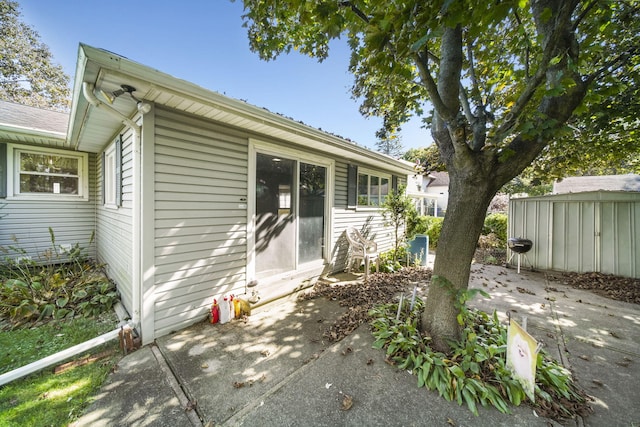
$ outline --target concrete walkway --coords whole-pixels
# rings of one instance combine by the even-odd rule
[[[237,320],[225,325],[198,324],[158,340],[156,345],[145,347],[125,357],[103,387],[96,400],[75,425],[107,426],[336,426],[544,426],[557,424],[537,415],[526,405],[514,409],[512,414],[502,414],[491,408],[481,408],[478,418],[466,408],[440,398],[437,393],[417,388],[417,377],[384,363],[384,352],[372,348],[373,338],[366,324],[340,342],[331,345],[322,338],[323,330],[345,310],[335,302],[320,298],[299,302],[292,296],[255,309],[246,322]],[[503,319],[509,310],[518,321],[527,316],[528,330],[551,354],[573,370],[578,381],[594,399],[592,416],[569,423],[580,426],[640,426],[640,407],[636,393],[640,388],[640,306],[610,300],[547,280],[545,273],[513,270],[495,266],[473,265],[470,286],[485,289],[492,297],[476,299],[470,304],[490,312],[496,310]]]

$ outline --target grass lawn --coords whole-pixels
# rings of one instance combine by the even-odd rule
[[[83,410],[91,401],[91,396],[95,394],[106,377],[121,356],[116,339],[75,358],[80,359],[89,354],[93,355],[106,351],[111,351],[109,356],[91,363],[73,367],[58,374],[53,373],[54,366],[0,387],[0,426],[66,426],[80,416]],[[60,321],[52,321],[35,327],[18,329],[0,332],[0,374],[10,371],[114,329],[118,323],[114,313],[110,312],[93,319],[82,318]]]

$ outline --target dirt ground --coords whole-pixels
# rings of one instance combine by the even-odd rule
[[[327,281],[320,281],[306,294],[301,297],[307,299],[323,296],[337,301],[343,306],[348,308],[347,312],[340,318],[325,332],[325,336],[331,341],[337,341],[349,334],[368,319],[368,311],[376,305],[393,301],[401,292],[410,296],[415,287],[418,296],[425,298],[432,273],[430,269],[424,268],[408,268],[396,273],[391,274],[379,273],[371,274],[366,281],[359,280],[344,283],[340,286],[333,286]],[[640,304],[640,279],[636,279],[597,273],[554,273],[548,275],[550,290],[552,290],[554,282],[593,292],[599,295],[616,300],[631,303]],[[489,254],[491,260],[496,259],[495,254]],[[486,252],[475,257],[487,256]]]

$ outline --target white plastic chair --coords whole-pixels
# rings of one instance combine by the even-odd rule
[[[366,240],[357,229],[353,227],[348,227],[345,233],[348,241],[350,245],[346,271],[350,273],[353,262],[358,260],[361,261],[357,264],[359,268],[360,262],[364,262],[365,268],[365,277],[367,277],[369,273],[369,267],[372,262],[376,262],[376,272],[379,272],[379,254],[377,248],[377,244],[372,240]]]

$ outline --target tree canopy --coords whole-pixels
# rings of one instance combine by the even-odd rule
[[[413,148],[409,150],[403,155],[403,159],[412,162],[416,164],[416,171],[425,174],[430,172],[445,171],[447,166],[440,160],[440,156],[437,145],[433,144],[423,148]]]
[[[572,146],[587,141],[594,154],[605,148],[625,152],[632,144],[629,130],[636,126],[640,54],[640,3],[634,0],[506,0],[491,2],[484,0],[389,0],[317,1],[295,0],[244,0],[250,47],[267,61],[294,50],[323,60],[329,53],[330,40],[345,36],[351,49],[350,70],[354,76],[352,95],[361,101],[361,113],[382,117],[386,132],[392,132],[413,115],[424,116],[450,178],[449,201],[436,255],[433,273],[451,286],[430,286],[422,325],[438,348],[447,348],[447,339],[459,336],[455,307],[456,296],[467,288],[470,266],[488,205],[497,191],[541,156],[555,160],[560,169],[564,156],[573,163]],[[593,139],[591,134],[577,139],[576,132],[601,132],[602,138]],[[621,102],[632,107],[626,114]]]
[[[379,135],[378,141],[376,141],[376,149],[380,152],[395,158],[399,158],[403,156],[403,144],[400,135],[395,133],[393,134],[383,133],[385,134]]]
[[[32,28],[22,21],[18,2],[9,0],[0,0],[0,99],[37,107],[64,111],[69,108],[70,99],[69,78],[64,72],[62,67],[53,63],[52,55],[47,45],[39,41],[39,34]]]

